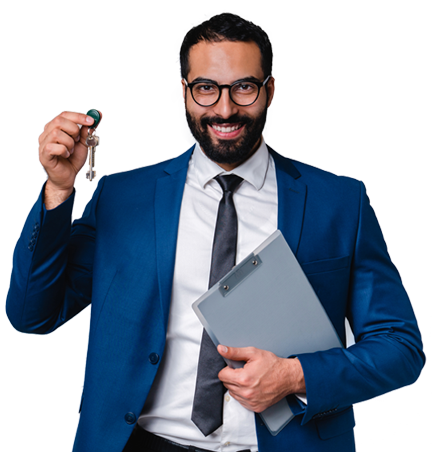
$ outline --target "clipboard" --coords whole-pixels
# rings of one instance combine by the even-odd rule
[[[297,260],[285,240],[281,232],[277,230],[209,290],[193,303],[192,308],[216,346],[220,344],[235,347],[244,347],[251,346],[270,351],[280,357],[286,358],[299,354],[326,350],[343,346],[331,322]],[[290,421],[294,416],[285,398],[259,414],[272,435],[276,436]],[[243,367],[244,363],[225,359],[226,363],[233,368]]]

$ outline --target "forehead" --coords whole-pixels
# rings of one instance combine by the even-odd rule
[[[253,42],[233,42],[229,41],[215,42],[200,41],[199,43],[191,47],[189,54],[189,64],[190,70],[188,76],[189,83],[199,77],[214,80],[221,84],[228,83],[247,77],[255,77],[261,80],[264,76],[261,63],[261,53],[257,44]]]

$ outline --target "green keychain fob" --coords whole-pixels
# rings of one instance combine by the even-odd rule
[[[87,115],[93,118],[94,120],[94,124],[90,127],[96,129],[99,124],[102,118],[102,114],[97,110],[96,109],[92,109],[87,112]]]
[[[94,121],[93,125],[89,127],[88,131],[88,135],[86,139],[86,144],[88,148],[89,154],[89,170],[86,174],[87,179],[91,182],[95,176],[96,178],[96,171],[94,171],[95,159],[95,153],[96,147],[99,143],[99,137],[94,134],[95,130],[99,124],[102,118],[102,114],[96,109],[92,109],[87,112],[88,116],[93,117]]]

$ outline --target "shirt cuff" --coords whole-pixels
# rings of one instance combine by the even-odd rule
[[[43,195],[45,187],[45,183],[44,185],[41,192],[42,200],[42,224],[43,224],[46,217],[46,216],[52,214],[50,213],[55,213],[55,211],[62,211],[65,206],[74,201],[75,193],[75,188],[73,188],[73,190],[70,196],[64,201],[53,209],[47,209],[44,200]]]
[[[303,404],[307,405],[307,398],[306,394],[294,394]]]

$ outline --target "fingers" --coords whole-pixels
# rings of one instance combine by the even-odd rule
[[[75,134],[79,138],[79,132],[73,132],[69,133],[56,127],[48,131],[48,133],[44,136],[40,135],[39,139],[39,143],[41,147],[42,152],[46,149],[48,144],[58,144],[62,145],[67,148],[70,153],[75,145],[75,137],[72,135]]]
[[[44,166],[54,158],[60,156],[66,158],[73,154],[76,143],[80,143],[85,146],[85,136],[87,135],[88,127],[95,121],[91,117],[84,114],[71,112],[63,112],[45,125],[44,131],[39,138],[39,149],[41,162]],[[84,126],[82,131],[80,125]]]
[[[248,361],[252,359],[258,355],[259,349],[252,347],[245,347],[241,348],[229,347],[223,345],[219,345],[217,349],[220,354],[225,358],[237,361]]]
[[[218,350],[221,355],[232,360],[241,360],[246,362],[243,368],[235,369],[227,367],[221,370],[218,376],[233,397],[246,408],[256,412],[261,412],[287,395],[294,392],[303,392],[297,389],[303,388],[299,383],[301,375],[293,371],[297,364],[293,363],[294,359],[288,359],[280,358],[271,352],[252,347],[238,348],[219,346]]]
[[[89,116],[80,113],[64,112],[45,125],[44,131],[39,138],[39,143],[48,141],[55,142],[56,135],[52,136],[53,132],[60,131],[64,132],[78,141],[80,137],[80,125],[86,126],[86,130],[89,125],[93,124],[94,120]]]
[[[253,391],[249,391],[237,392],[236,388],[227,388],[229,392],[230,396],[231,396],[236,400],[245,408],[249,410],[254,412],[259,413],[263,411],[268,407],[261,403],[260,401],[253,399]]]
[[[245,369],[234,369],[227,367],[219,371],[218,377],[227,389],[231,390],[249,387],[253,385],[254,381],[250,378],[248,373],[243,370]]]
[[[69,191],[74,184],[75,178],[85,162],[87,155],[87,147],[85,141],[87,137],[89,128],[94,123],[94,119],[87,115],[81,113],[69,112],[63,112],[45,125],[43,133],[39,136],[39,158],[48,175],[48,179],[52,182],[52,186],[61,191]]]
[[[236,361],[245,361],[246,363],[244,369],[234,369],[226,366],[219,374],[219,378],[224,384],[227,383],[237,386],[248,386],[252,382],[248,380],[249,374],[244,371],[245,367],[249,367],[251,362],[260,358],[262,351],[254,347],[245,347],[243,348],[227,347],[220,344],[217,349],[220,354],[225,358]]]
[[[73,112],[69,112],[65,111],[66,112],[62,112],[59,116],[63,117],[70,120],[71,121],[84,126],[88,126],[93,124],[94,123],[94,119],[92,117],[85,114]]]
[[[258,413],[264,410],[268,407],[267,399],[262,400],[262,395],[258,389],[254,388],[239,386],[234,384],[224,383],[225,388],[229,391],[230,396],[237,400],[241,405],[247,409]]]
[[[69,157],[73,152],[73,148],[70,152],[68,148],[68,147],[62,144],[52,143],[48,143],[45,148],[47,152],[45,157],[49,160],[53,160],[57,157],[69,158]]]

